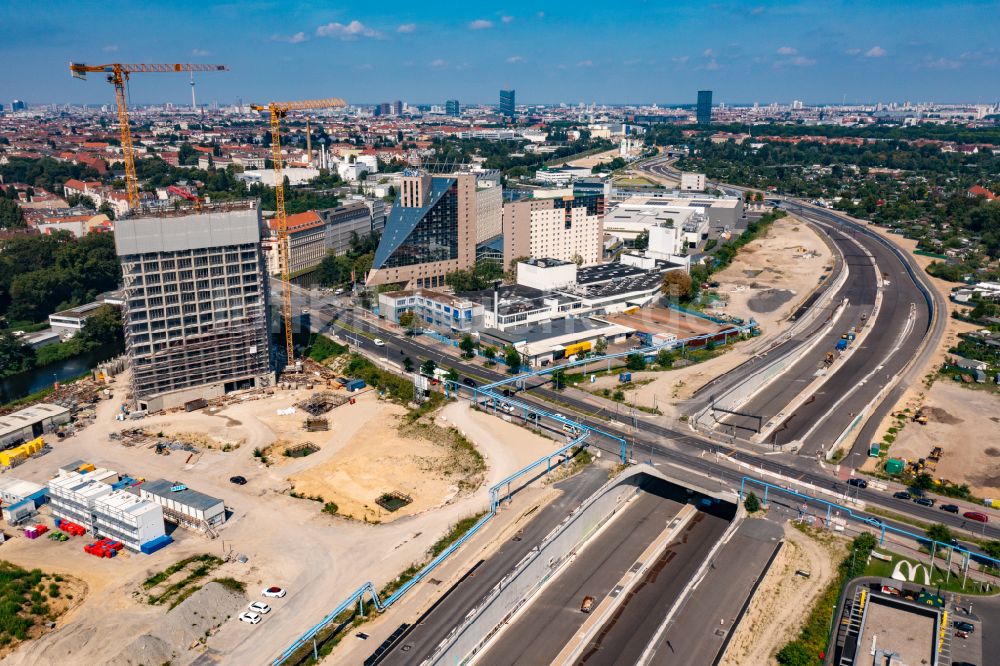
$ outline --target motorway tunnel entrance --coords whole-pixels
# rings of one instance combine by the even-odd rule
[[[700,511],[714,517],[720,518],[728,522],[732,521],[736,514],[737,505],[676,482],[656,477],[644,473],[639,476],[637,486],[641,491],[682,504],[692,504]]]

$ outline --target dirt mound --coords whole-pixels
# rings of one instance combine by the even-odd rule
[[[239,612],[247,600],[245,596],[217,583],[210,582],[166,614],[150,633],[137,638],[112,660],[108,664],[127,666],[137,666],[141,664],[161,664],[173,661],[226,620]]]
[[[923,412],[928,418],[930,420],[949,425],[955,425],[963,422],[963,419],[954,416],[947,411],[937,407],[924,407]]]

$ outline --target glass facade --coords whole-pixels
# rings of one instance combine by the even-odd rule
[[[434,182],[435,189],[443,185],[448,189],[425,210],[405,209],[397,206],[393,210],[387,227],[392,227],[394,222],[405,223],[401,217],[404,212],[421,212],[420,218],[410,232],[405,237],[376,268],[396,268],[434,262],[457,259],[459,251],[458,196],[457,182],[453,179],[435,179],[446,183]],[[387,231],[382,242],[388,241],[391,231]],[[398,210],[400,217],[395,221]]]
[[[703,90],[698,92],[696,116],[698,124],[706,125],[711,123],[712,94],[712,90]]]
[[[515,90],[500,90],[499,107],[499,113],[504,116],[513,117],[515,114],[516,101],[515,103]]]

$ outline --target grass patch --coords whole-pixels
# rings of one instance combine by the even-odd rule
[[[338,343],[325,336],[315,333],[310,336],[309,345],[306,355],[311,359],[321,363],[333,358],[340,356],[348,351],[348,347]]]
[[[221,578],[215,578],[211,581],[217,583],[230,590],[242,594],[246,592],[246,584],[231,577],[223,577]]]
[[[462,536],[478,522],[487,513],[483,511],[465,518],[454,524],[447,534],[442,537],[432,545],[429,552],[433,558],[439,555]]]
[[[147,602],[152,605],[160,605],[170,601],[170,608],[174,607],[189,596],[201,586],[195,584],[206,577],[224,562],[218,557],[207,553],[186,558],[178,562],[143,582],[143,587],[150,592]],[[170,578],[179,573],[187,573],[184,577],[157,592],[152,592],[153,589],[167,582]]]
[[[29,638],[29,632],[36,627],[41,627],[43,620],[50,620],[50,607],[44,603],[40,590],[44,588],[44,582],[48,577],[39,569],[27,570],[5,561],[0,561],[0,645],[6,645]],[[49,588],[51,598],[59,596],[59,586],[55,583],[50,583]]]

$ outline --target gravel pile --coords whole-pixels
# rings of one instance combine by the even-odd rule
[[[173,661],[206,636],[208,632],[239,613],[247,602],[245,595],[233,591],[217,583],[211,581],[169,612],[146,634],[137,638],[108,663],[117,666],[135,666],[167,663]]]
[[[794,297],[794,292],[782,289],[767,289],[751,297],[747,302],[747,306],[751,311],[761,314],[772,312],[779,308]]]

